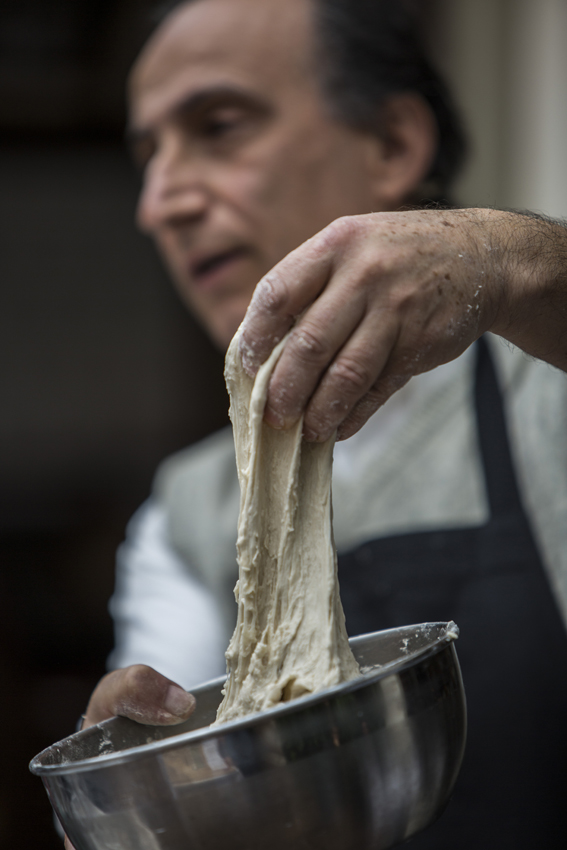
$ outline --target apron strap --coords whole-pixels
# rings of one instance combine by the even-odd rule
[[[498,517],[518,512],[525,514],[520,496],[512,459],[505,417],[503,400],[491,353],[487,342],[482,336],[476,343],[477,355],[474,394],[478,435],[485,483],[491,516]]]

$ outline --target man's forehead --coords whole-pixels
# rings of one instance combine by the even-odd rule
[[[303,80],[312,70],[313,46],[312,23],[312,8],[309,0],[193,0],[175,8],[150,39],[134,66],[129,83],[129,92],[135,120],[138,111],[154,113],[159,104],[165,109],[177,99],[197,91],[201,86],[234,84],[242,86],[261,80],[271,86],[284,86],[298,77]]]

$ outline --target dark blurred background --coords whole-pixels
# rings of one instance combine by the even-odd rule
[[[150,0],[0,0],[0,336],[2,352],[0,359],[0,727],[3,739],[0,778],[0,848],[47,850],[60,847],[42,783],[28,773],[27,763],[38,751],[72,731],[103,668],[113,637],[106,606],[113,588],[114,554],[130,515],[149,493],[154,469],[162,458],[227,422],[227,401],[222,380],[222,360],[178,302],[150,244],[135,232],[133,219],[139,179],[124,150],[124,84],[128,69],[151,27]],[[461,203],[527,207],[559,216],[567,216],[567,50],[567,3],[555,0],[421,0],[434,59],[447,74],[462,106],[472,143],[472,157],[454,192]]]
[[[149,243],[136,233],[132,220],[139,179],[124,150],[124,83],[127,71],[148,30],[148,3],[136,0],[5,0],[0,5],[0,287],[1,392],[0,441],[0,727],[3,739],[0,777],[0,846],[48,850],[62,845],[52,829],[50,809],[41,781],[28,774],[27,763],[42,748],[72,732],[100,675],[113,638],[106,604],[113,587],[114,554],[129,516],[147,496],[158,460],[225,423],[227,406],[220,358],[178,302]]]

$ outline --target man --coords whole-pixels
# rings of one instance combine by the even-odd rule
[[[564,375],[509,348],[477,340],[489,330],[550,364],[566,370],[567,234],[563,225],[527,216],[488,210],[395,210],[426,197],[428,183],[444,193],[461,155],[461,138],[442,85],[423,57],[405,3],[347,0],[194,0],[178,4],[153,35],[133,70],[130,87],[132,145],[144,172],[137,222],[155,241],[181,295],[223,349],[244,317],[242,357],[251,375],[290,326],[292,332],[271,381],[265,420],[285,429],[303,413],[305,440],[324,440],[338,429],[337,451],[334,497],[341,588],[350,633],[427,620],[455,618],[463,630],[459,648],[470,707],[469,749],[455,798],[441,822],[415,840],[415,846],[502,847],[562,846],[560,761],[565,755],[565,688],[555,680],[555,668],[567,659],[567,642],[560,612],[567,612],[567,565],[564,555],[567,463],[564,430],[567,390]],[[122,555],[113,609],[118,623],[117,669],[102,680],[88,705],[87,725],[118,713],[149,723],[174,723],[189,716],[195,701],[182,689],[221,671],[234,568],[234,537],[238,496],[230,434],[225,431],[163,465],[152,501],[137,517]]]

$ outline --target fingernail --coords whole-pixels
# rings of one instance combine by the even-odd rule
[[[195,699],[193,695],[188,693],[177,685],[170,685],[166,693],[164,701],[164,708],[171,714],[176,717],[184,717],[192,710],[195,704]]]

